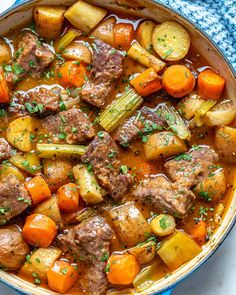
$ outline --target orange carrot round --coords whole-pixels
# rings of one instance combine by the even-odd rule
[[[195,79],[193,75],[189,69],[186,66],[182,65],[172,65],[165,70],[162,80],[163,86],[167,93],[174,97],[179,98],[191,93],[195,85]]]
[[[80,87],[86,82],[87,76],[86,66],[83,64],[77,61],[66,61],[61,67],[58,72],[58,77],[61,84],[66,87],[74,86],[76,87]]]
[[[106,269],[107,271],[107,277],[109,282],[113,284],[123,285],[127,285],[132,283],[134,279],[139,272],[140,268],[138,263],[136,259],[133,255],[127,254],[112,254],[108,260]]]
[[[49,287],[53,290],[59,293],[67,293],[69,289],[73,286],[78,277],[78,273],[75,266],[69,265],[71,264],[65,261],[56,261],[53,266],[47,273],[47,278]]]
[[[202,220],[201,220],[196,224],[195,224],[190,233],[192,237],[198,244],[203,245],[205,243],[207,234],[207,223]]]
[[[37,175],[25,183],[25,187],[28,191],[32,199],[33,206],[41,202],[50,198],[51,197],[51,193],[49,188],[43,177],[41,175]]]
[[[224,89],[225,83],[225,79],[212,70],[211,69],[207,69],[199,74],[198,79],[198,94],[204,98],[206,98],[216,100],[220,99],[220,97]]]
[[[116,48],[126,50],[130,48],[132,40],[134,39],[134,28],[132,24],[124,23],[119,23],[115,25],[114,32],[114,36],[115,46]]]
[[[146,96],[150,95],[150,94],[159,90],[162,88],[162,84],[161,81],[156,72],[153,68],[149,68],[147,69],[136,77],[130,81],[130,83],[140,95],[145,97]]]
[[[78,186],[74,183],[71,183],[64,185],[58,189],[57,195],[58,197],[58,205],[61,210],[67,212],[74,212],[78,211],[79,201],[79,191]]]
[[[26,221],[22,230],[22,233],[25,240],[30,244],[34,246],[45,248],[47,248],[51,244],[57,233],[57,228],[55,222],[50,218],[45,215],[39,214],[32,214],[26,218]]]
[[[0,103],[8,103],[10,99],[9,92],[6,80],[5,79],[4,74],[2,69],[0,69]]]

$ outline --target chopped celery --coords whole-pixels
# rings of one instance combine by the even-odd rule
[[[117,128],[121,121],[132,115],[136,110],[142,103],[143,102],[143,98],[132,89],[128,89],[130,90],[124,92],[121,96],[113,101],[111,105],[110,105],[100,114],[99,119],[99,124],[108,132],[110,132]]]
[[[186,125],[184,121],[177,111],[176,113],[176,111],[175,108],[171,106],[166,105],[162,105],[157,111],[160,116],[166,121],[169,126],[176,134],[179,138],[184,139],[190,140],[191,138],[191,134]]]
[[[160,263],[159,261],[155,261],[155,262],[148,266],[139,273],[135,278],[133,282],[133,284],[135,288],[136,291],[139,292],[143,291],[151,286],[155,282],[153,278],[152,277],[155,273],[160,265]]]
[[[81,35],[81,32],[77,30],[74,30],[70,29],[55,43],[54,47],[56,52],[59,53],[63,52],[65,50],[66,46],[70,44],[75,38]]]
[[[204,123],[203,118],[206,113],[217,103],[217,101],[209,100],[205,101],[204,101],[196,111],[195,116],[195,122],[197,127],[199,127],[203,125]]]
[[[86,146],[80,145],[59,144],[37,144],[36,147],[36,149],[38,153],[39,158],[45,158],[62,157],[66,157],[81,156],[86,152],[87,148]]]

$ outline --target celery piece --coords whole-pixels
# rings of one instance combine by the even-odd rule
[[[191,138],[191,134],[186,125],[184,121],[177,111],[176,113],[176,111],[175,108],[171,106],[166,105],[162,105],[158,110],[158,115],[160,115],[167,123],[172,130],[172,131],[176,133],[176,134],[179,138],[184,139],[190,140]]]
[[[76,30],[69,29],[56,43],[55,43],[54,47],[56,52],[59,53],[63,52],[65,50],[66,46],[70,44],[74,39],[82,34],[80,31]]]
[[[217,101],[209,100],[202,102],[200,106],[196,111],[195,116],[195,122],[197,127],[199,127],[203,125],[204,123],[203,118],[208,111],[217,103]]]
[[[38,153],[39,158],[45,158],[62,157],[66,157],[81,156],[86,152],[87,148],[86,146],[80,145],[59,144],[37,144],[36,147],[36,149]]]
[[[136,110],[142,103],[143,102],[143,98],[132,89],[128,89],[130,90],[124,92],[121,96],[113,101],[112,104],[107,107],[100,115],[98,121],[101,126],[108,132],[110,132],[117,128],[121,121],[132,115]]]

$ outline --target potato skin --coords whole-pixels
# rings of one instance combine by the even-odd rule
[[[222,126],[216,129],[215,138],[215,144],[221,156],[221,159],[225,162],[232,163],[236,163],[236,128],[231,127],[227,126]]]
[[[34,8],[33,13],[33,17],[36,24],[36,28],[38,33],[42,38],[51,39],[55,38],[59,36],[63,25],[65,8],[64,6],[38,6]]]
[[[0,265],[8,270],[16,270],[20,268],[24,262],[25,261],[25,257],[30,251],[28,244],[25,242],[23,238],[21,233],[17,231],[8,229],[0,229]]]

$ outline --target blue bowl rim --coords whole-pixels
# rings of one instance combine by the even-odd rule
[[[235,215],[229,227],[225,233],[221,237],[219,242],[215,248],[207,255],[204,258],[200,263],[197,263],[195,267],[189,272],[188,272],[174,282],[170,284],[164,288],[155,292],[148,294],[151,295],[156,295],[158,294],[169,295],[176,286],[178,284],[198,269],[216,252],[227,237],[236,223],[236,215]],[[230,69],[236,79],[236,71],[229,60],[222,51],[212,38],[205,32],[193,21],[188,17],[183,14],[177,10],[163,3],[158,0],[149,0],[152,2],[172,11],[179,16],[184,19],[193,26],[206,38],[213,44],[218,53],[221,57],[226,63]],[[16,10],[22,6],[32,1],[33,0],[16,0],[14,4],[2,13],[0,14],[0,18],[7,14],[12,10]],[[17,286],[12,285],[5,280],[0,277],[0,281],[12,289],[13,289],[21,294],[29,294],[31,293],[26,293],[23,289]],[[169,294],[165,293],[169,291],[171,292]]]

